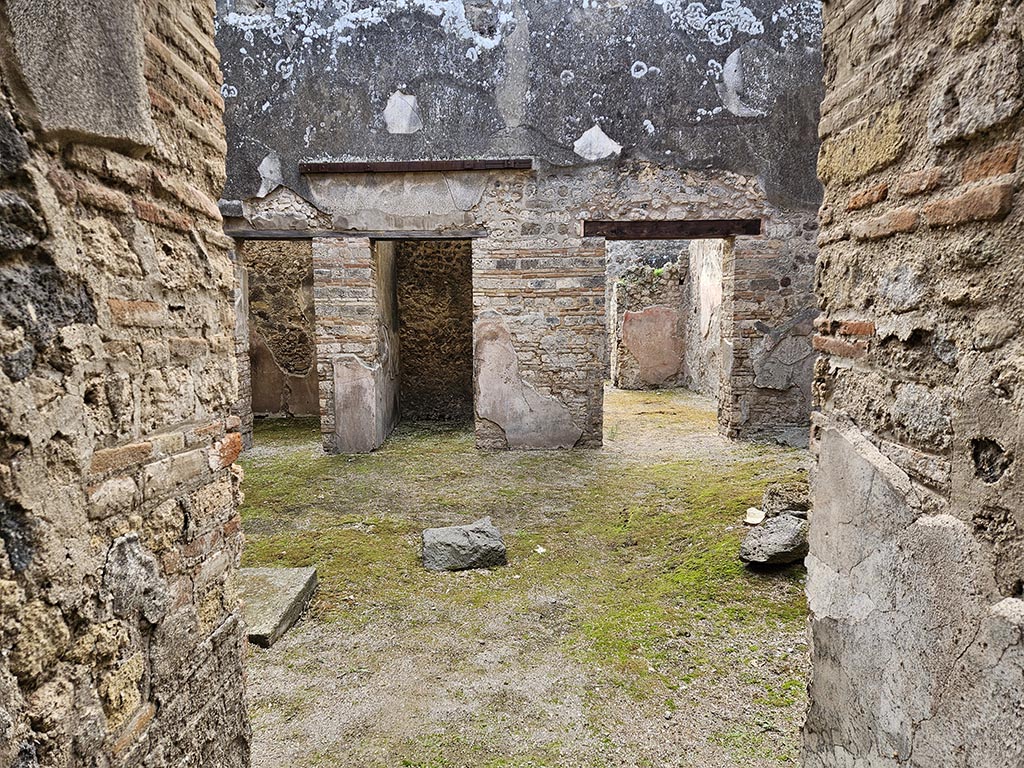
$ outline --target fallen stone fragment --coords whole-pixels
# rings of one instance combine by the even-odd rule
[[[264,648],[269,648],[294,624],[308,605],[317,587],[317,575],[315,567],[301,568],[243,568],[239,570],[239,583],[243,604],[243,611],[249,642]]]
[[[761,507],[767,517],[774,517],[795,510],[807,512],[811,506],[809,490],[809,484],[805,481],[793,481],[795,482],[774,483],[768,486],[763,495]]]
[[[423,566],[429,570],[440,571],[453,571],[477,568],[486,568],[506,564],[506,548],[500,532],[488,517],[468,525],[429,529],[423,531]]]
[[[740,546],[740,558],[744,563],[753,564],[778,565],[801,561],[808,553],[808,522],[786,513],[766,520],[762,524],[751,529]]]
[[[765,514],[763,510],[751,507],[746,510],[746,515],[743,522],[748,525],[759,525],[765,518]]]

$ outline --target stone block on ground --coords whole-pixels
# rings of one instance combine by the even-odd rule
[[[441,528],[428,529],[423,532],[423,566],[429,570],[438,571],[453,571],[477,568],[487,568],[506,564],[506,548],[499,530],[488,517],[467,525]]]
[[[746,536],[740,547],[740,559],[745,563],[759,565],[782,565],[803,560],[808,551],[808,522],[787,513],[768,519],[751,530]]]
[[[773,483],[767,487],[763,495],[761,507],[767,517],[774,517],[787,512],[796,516],[806,518],[811,506],[809,490],[809,485],[807,481],[794,481],[788,482]]]
[[[268,649],[293,625],[308,605],[317,587],[317,575],[315,567],[300,568],[242,568],[239,572],[239,582],[243,603],[243,610],[249,642]]]

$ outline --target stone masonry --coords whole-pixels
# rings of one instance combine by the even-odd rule
[[[1020,200],[1020,144],[1024,134],[1024,5],[1014,2],[922,2],[838,2],[825,5],[826,97],[823,107],[819,172],[826,186],[817,280],[821,309],[814,344],[821,354],[814,386],[822,410],[813,427],[817,462],[808,566],[813,671],[804,760],[807,768],[1014,767],[1024,764],[1024,598],[1024,489],[1020,466],[1024,404],[1024,293],[1024,208]]]
[[[396,278],[399,309],[400,404],[402,418],[432,420],[470,420],[473,416],[473,316],[472,245],[470,240],[405,240],[396,242],[397,270]]]
[[[244,241],[239,247],[246,274],[249,330],[248,346],[249,356],[243,365],[251,370],[251,411],[258,416],[306,416],[319,414],[318,379],[316,367],[312,258],[310,240]]]
[[[603,240],[583,240],[582,220],[762,219],[762,235],[736,238],[722,264],[720,428],[726,435],[805,442],[811,401],[813,281],[820,187],[813,173],[820,83],[820,5],[757,0],[711,6],[676,2],[562,3],[533,0],[440,3],[370,0],[358,8],[300,0],[275,6],[238,0],[219,0],[218,43],[224,53],[230,173],[224,203],[229,231],[286,230],[293,236],[378,239],[473,238],[475,408],[478,445],[485,447],[579,447],[600,445],[603,381],[608,362]],[[468,171],[311,172],[308,162],[461,160],[531,158],[534,170]],[[324,400],[322,418],[334,425],[339,405]],[[339,346],[349,334],[337,326]]]
[[[393,243],[372,244],[368,238],[326,238],[313,241],[314,300],[316,305],[317,364],[324,450],[343,453],[367,452],[379,447],[395,426],[398,415],[398,382],[397,299],[395,293],[395,256]]]
[[[613,340],[611,351],[611,378],[614,386],[624,389],[637,389],[684,386],[687,382],[684,369],[686,308],[685,304],[687,264],[671,262],[663,267],[635,266],[625,271],[614,283],[612,304],[609,308],[610,336]]]
[[[216,202],[224,181],[225,150],[217,50],[213,46],[213,4],[210,0],[77,1],[7,0],[0,2],[0,353],[0,743],[2,766],[111,766],[240,767],[248,764],[248,727],[242,689],[242,628],[231,578],[243,544],[237,507],[240,476],[233,463],[242,446],[235,405],[234,273]]]

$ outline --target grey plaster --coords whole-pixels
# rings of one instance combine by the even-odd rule
[[[555,3],[544,0],[371,1],[325,6],[312,0],[285,0],[259,8],[241,0],[218,0],[218,45],[223,53],[229,141],[228,197],[248,198],[261,187],[259,167],[270,148],[281,156],[284,182],[302,195],[307,191],[297,165],[303,159],[405,159],[527,155],[561,166],[615,161],[616,152],[575,151],[574,144],[594,128],[623,149],[620,155],[685,168],[720,168],[760,177],[773,203],[815,206],[821,194],[815,175],[817,105],[821,97],[820,4],[758,0],[692,3],[675,0],[638,0],[634,2]],[[399,91],[411,101],[394,103]]]
[[[543,395],[523,379],[519,369],[519,361],[508,330],[500,317],[493,313],[488,313],[477,320],[475,327],[475,358],[477,370],[475,386],[477,416],[500,427],[510,449],[539,449],[572,448],[582,435],[584,429],[574,422],[568,408],[554,397]]]
[[[140,2],[133,0],[7,0],[6,11],[12,34],[11,47],[20,67],[23,83],[39,124],[45,132],[150,146],[156,142],[156,131],[151,118],[148,92],[143,72],[144,44]]]

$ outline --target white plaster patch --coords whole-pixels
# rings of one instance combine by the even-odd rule
[[[759,117],[765,115],[764,111],[753,108],[743,103],[741,95],[744,91],[742,56],[741,49],[737,49],[730,54],[722,68],[721,81],[714,84],[725,109],[736,116],[745,117]]]
[[[594,161],[620,154],[623,146],[612,139],[596,124],[579,137],[574,144],[574,153],[588,160]]]
[[[463,0],[375,0],[357,5],[353,0],[275,0],[273,8],[264,12],[242,13],[233,11],[218,19],[218,23],[241,30],[251,42],[256,31],[265,34],[276,46],[284,43],[286,34],[297,34],[306,48],[314,42],[324,42],[330,45],[334,56],[342,45],[351,45],[355,34],[381,24],[386,24],[391,16],[418,10],[436,18],[442,30],[458,39],[469,42],[475,53],[496,48],[515,27],[513,0],[491,0],[495,10],[493,34],[482,34],[473,27],[468,18]]]
[[[270,152],[261,162],[258,168],[261,179],[261,186],[255,197],[261,198],[264,197],[283,184],[283,179],[280,156],[275,152]]]
[[[387,130],[392,134],[414,134],[423,129],[423,123],[419,111],[418,99],[413,95],[408,95],[397,89],[389,98],[383,114]]]

